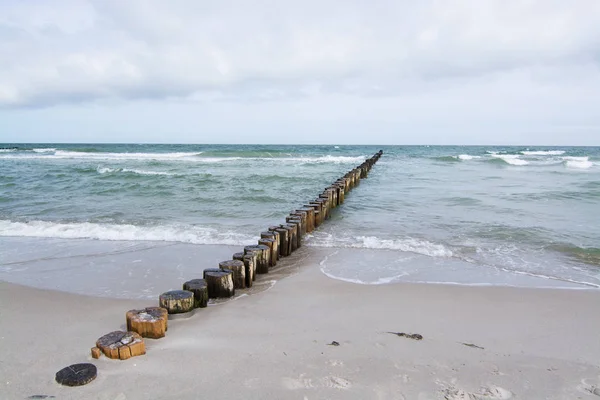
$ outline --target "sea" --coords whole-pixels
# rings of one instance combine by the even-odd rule
[[[306,237],[301,250],[330,278],[361,284],[423,283],[589,289],[600,289],[600,147],[386,146],[312,145],[44,144],[0,143],[0,280],[31,286],[119,298],[152,297],[161,292],[161,281],[175,282],[208,267],[245,245],[253,244],[268,226],[285,222],[285,215],[314,199],[327,186],[381,149],[385,154],[325,224]],[[128,281],[149,281],[134,290]],[[207,248],[213,249],[211,256],[203,258]]]

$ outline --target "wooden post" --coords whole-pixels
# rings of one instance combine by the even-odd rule
[[[304,207],[297,210],[297,212],[302,212],[306,213],[306,232],[309,233],[313,231],[315,227],[314,219],[314,208],[306,206],[304,206]]]
[[[271,254],[271,266],[275,266],[279,257],[279,250],[278,245],[279,247],[278,241],[279,233],[275,232],[261,232],[261,239],[272,239],[273,241],[272,249]],[[264,243],[260,243],[258,244],[262,244]]]
[[[246,285],[248,288],[252,287],[256,275],[255,272],[255,260],[258,256],[254,254],[248,254],[243,257],[243,261],[245,266],[246,272]]]
[[[319,202],[314,201],[309,203],[310,207],[312,207],[315,211],[314,210],[315,218],[315,228],[317,228],[321,225],[323,221],[322,204]]]
[[[172,291],[166,292],[159,296],[159,301],[160,307],[165,308],[169,314],[173,314],[184,313],[192,311],[194,307],[194,295],[192,292],[185,290],[176,290]]]
[[[259,245],[264,245],[268,247],[269,247],[270,256],[269,257],[269,266],[271,267],[276,265],[277,251],[278,251],[277,246],[276,240],[272,238],[261,238],[258,242]],[[262,272],[259,271],[259,273],[269,273],[268,268],[266,271]]]
[[[271,251],[269,247],[264,245],[253,245],[244,247],[244,251],[247,253],[251,251],[259,250],[258,255],[256,269],[256,273],[267,273],[269,269],[270,259],[270,251]]]
[[[149,338],[158,339],[164,337],[167,330],[168,311],[166,309],[158,307],[149,307],[139,310],[131,310],[126,313],[126,320],[127,330],[138,333],[140,336]]]
[[[234,287],[236,289],[241,289],[245,288],[246,277],[245,274],[245,266],[243,261],[237,260],[226,260],[228,261],[223,261],[219,263],[219,267],[221,270],[228,271],[226,270],[232,271],[233,275],[232,276]]]
[[[183,284],[183,289],[194,293],[194,308],[203,308],[207,307],[208,299],[208,290],[206,281],[203,279],[193,279],[188,281]]]
[[[247,264],[246,266],[246,261],[245,261],[244,261],[248,272],[248,268],[251,264],[252,268],[252,280],[254,281],[256,278],[258,263],[258,259],[260,252],[260,251],[256,249],[252,251],[244,251],[244,260],[248,257],[252,259],[252,262]]]
[[[245,254],[242,252],[237,252],[239,253],[234,253],[232,257],[233,260],[238,260],[242,261]]]
[[[235,292],[235,289],[233,281],[233,273],[231,270],[211,269],[206,269],[204,272],[204,278],[207,284],[209,298],[226,298],[234,296]]]
[[[281,227],[287,229],[288,231],[288,238],[289,236],[288,244],[288,248],[289,254],[292,254],[297,248],[297,226],[294,224],[282,224]]]
[[[298,217],[288,217],[287,216],[286,221],[288,225],[295,225],[296,227],[296,249],[300,248],[301,246],[301,242],[302,234],[301,236],[302,227],[302,223],[300,218]]]
[[[276,231],[281,228],[278,226],[269,226],[268,231],[276,235],[277,244],[278,248],[278,259],[282,257],[282,241],[281,232]]]
[[[278,227],[277,227],[275,231],[279,233],[281,242],[281,246],[279,248],[280,254],[282,257],[286,257],[290,255],[291,254],[290,247],[290,233],[288,229],[280,226]]]
[[[138,333],[134,332],[113,331],[103,336],[97,340],[96,345],[108,358],[115,359],[125,360],[132,357],[145,354],[145,345],[143,339]]]
[[[302,222],[301,227],[301,232],[300,234],[302,238],[307,232],[308,220],[307,212],[299,210],[294,212],[290,214],[291,217],[295,217],[300,218],[301,222]]]

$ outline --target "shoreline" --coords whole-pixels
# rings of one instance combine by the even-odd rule
[[[99,336],[124,326],[126,310],[153,305],[156,301],[102,298],[31,288],[0,281],[0,289],[3,360],[0,373],[5,379],[0,390],[9,399],[44,394],[63,399],[88,398],[111,399],[174,398],[192,399],[200,397],[253,399],[280,398],[477,399],[528,398],[566,399],[594,397],[589,388],[600,387],[600,343],[597,339],[600,323],[596,307],[600,302],[600,292],[589,290],[566,290],[398,283],[391,285],[356,285],[328,278],[321,273],[318,263],[305,259],[300,267],[265,291],[240,297],[199,311],[188,319],[170,321],[166,338],[146,341],[147,355],[124,361],[90,358],[89,349]],[[80,388],[61,387],[53,381],[55,372],[71,363],[92,361],[98,368],[97,380]],[[422,334],[425,339],[417,341],[391,335],[390,331]],[[339,346],[327,345],[337,340]]]

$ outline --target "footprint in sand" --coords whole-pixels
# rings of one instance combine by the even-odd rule
[[[579,391],[589,394],[592,394],[600,397],[600,381],[596,381],[590,384],[590,380],[584,379],[583,379],[578,387]]]
[[[330,377],[323,378],[323,386],[328,387],[339,389],[349,389],[352,385],[350,381],[341,377],[329,376]]]
[[[282,377],[281,382],[283,387],[289,390],[308,389],[313,388],[314,386],[311,379],[305,377],[305,374],[301,374],[298,378]]]
[[[478,393],[468,392],[461,389],[453,388],[449,388],[444,391],[444,398],[447,400],[501,400],[510,399],[513,397],[513,393],[508,390],[495,386],[491,386],[487,387],[483,387]]]

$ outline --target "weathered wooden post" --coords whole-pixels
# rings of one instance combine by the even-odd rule
[[[314,227],[317,228],[321,225],[323,219],[322,216],[321,207],[322,207],[321,203],[319,203],[315,201],[316,202],[310,202],[308,205],[314,209],[315,220],[315,224]]]
[[[312,232],[315,228],[314,208],[306,206],[303,207],[297,210],[297,212],[302,212],[306,213],[306,232],[308,233]]]
[[[165,308],[169,314],[173,314],[184,313],[192,311],[194,307],[194,295],[192,292],[185,290],[172,290],[174,291],[165,292],[159,296],[159,303],[160,307]]]
[[[259,250],[258,255],[256,267],[256,273],[267,273],[269,269],[270,259],[270,251],[271,251],[269,247],[265,245],[253,245],[244,247],[244,252],[247,253],[251,251]]]
[[[300,218],[301,222],[301,232],[300,234],[302,238],[307,232],[308,230],[308,219],[307,212],[298,210],[296,211],[291,213],[290,216],[293,217]]]
[[[281,227],[288,229],[289,243],[289,254],[293,253],[297,248],[297,226],[294,224],[282,224]]]
[[[208,299],[208,290],[206,281],[203,279],[193,279],[184,283],[182,288],[193,293],[194,295],[194,308],[203,308],[207,307]]]
[[[259,245],[264,245],[268,247],[269,247],[270,256],[269,257],[269,266],[276,266],[277,250],[278,252],[276,240],[272,238],[261,238],[258,242]],[[260,270],[259,273],[268,273],[269,271],[268,269],[262,272]]]
[[[234,296],[235,292],[235,289],[233,281],[233,273],[231,270],[213,269],[204,269],[204,279],[207,284],[209,298],[226,298]]]
[[[279,247],[278,249],[279,243],[278,244],[279,240],[278,241],[279,234],[276,232],[272,232],[268,231],[270,232],[261,232],[261,239],[271,239],[273,240],[273,244],[268,246],[272,247],[271,252],[271,266],[276,266],[277,261],[279,257]],[[264,243],[260,243],[258,244],[262,244]]]
[[[268,229],[278,233],[279,233],[280,238],[279,253],[282,257],[286,257],[290,255],[289,244],[289,231],[287,228],[283,228],[280,226],[276,227],[271,227]]]
[[[131,310],[126,313],[126,320],[127,330],[138,333],[142,337],[157,339],[164,337],[167,330],[168,311],[166,309],[159,307],[148,307],[144,309]]]
[[[100,349],[107,358],[125,360],[137,356],[145,354],[145,345],[143,339],[138,333],[134,332],[113,331],[99,338],[96,343],[96,347]]]
[[[258,256],[255,254],[248,254],[243,257],[243,261],[245,266],[246,272],[246,286],[249,288],[253,286],[253,282],[256,278],[256,261]]]
[[[291,224],[296,225],[296,248],[300,248],[301,247],[302,237],[302,221],[300,217],[297,217],[291,216],[286,218],[286,220],[287,224]]]
[[[246,284],[246,277],[245,275],[246,269],[243,261],[237,260],[227,260],[219,263],[219,269],[226,271],[232,271],[233,275],[232,276],[234,287],[236,289],[241,289],[245,288]]]

